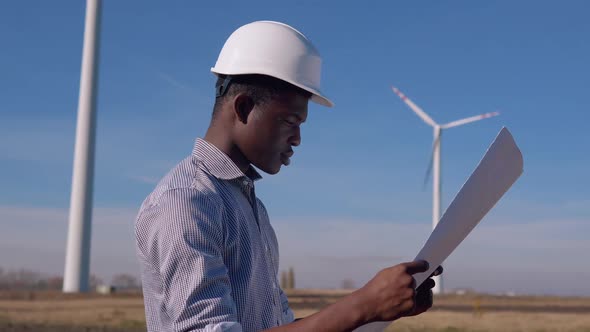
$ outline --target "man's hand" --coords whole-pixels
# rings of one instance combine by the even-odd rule
[[[415,286],[414,274],[424,272],[429,269],[428,263],[424,261],[417,261],[404,263],[382,270],[370,281],[362,288],[358,291],[359,306],[363,312],[365,322],[376,321],[388,321],[397,319],[406,316],[410,316],[417,315],[429,309],[432,305],[432,293],[431,288],[434,287],[434,282],[431,278],[427,279],[416,291]],[[442,268],[439,267],[432,275],[442,274]]]
[[[301,331],[350,331],[367,323],[375,321],[390,321],[403,317],[417,315],[429,309],[432,305],[432,289],[434,282],[430,277],[416,290],[414,274],[427,271],[429,267],[427,262],[421,261],[404,263],[382,270],[370,281],[363,287],[324,309],[310,316],[292,323],[271,329],[280,332]],[[438,267],[431,277],[442,273],[442,267]]]
[[[416,290],[416,294],[415,299],[416,305],[414,311],[406,316],[415,316],[420,314],[426,311],[432,307],[433,303],[433,296],[432,289],[435,285],[435,281],[431,277],[441,275],[443,271],[443,267],[439,266],[432,274],[429,278],[422,283]]]

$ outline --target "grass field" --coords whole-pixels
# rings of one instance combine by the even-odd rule
[[[435,298],[435,306],[428,312],[417,317],[401,319],[393,324],[387,331],[445,331],[450,332],[473,331],[573,331],[590,332],[590,298],[526,297],[510,297],[475,295],[456,296],[445,295]],[[42,332],[73,331],[103,332],[133,331],[145,331],[144,308],[140,294],[118,294],[105,296],[96,294],[78,295],[44,292],[0,292],[0,331],[38,331]],[[291,305],[298,317],[304,317],[335,301],[348,292],[331,290],[295,290],[288,292]]]

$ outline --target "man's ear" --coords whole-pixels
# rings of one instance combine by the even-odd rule
[[[233,101],[233,107],[237,117],[243,124],[247,123],[249,115],[254,108],[255,104],[251,97],[244,94],[238,94]]]

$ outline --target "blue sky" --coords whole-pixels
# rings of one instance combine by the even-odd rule
[[[590,279],[590,265],[581,253],[590,251],[590,205],[589,146],[590,23],[586,18],[590,5],[585,1],[407,2],[355,3],[302,1],[294,2],[177,2],[103,1],[94,204],[92,271],[106,279],[117,271],[137,274],[131,225],[139,205],[161,176],[191,151],[194,138],[204,134],[210,119],[214,78],[210,71],[225,40],[239,26],[257,20],[276,20],[290,24],[308,36],[324,58],[322,89],[337,104],[332,110],[310,103],[309,119],[302,129],[303,140],[289,167],[257,184],[257,192],[266,204],[281,244],[281,266],[295,266],[299,285],[307,287],[338,287],[342,279],[351,278],[360,286],[382,267],[413,258],[430,233],[431,189],[421,185],[431,150],[432,131],[390,91],[394,84],[440,123],[499,109],[501,116],[445,131],[442,144],[443,207],[450,202],[502,126],[510,128],[525,157],[525,174],[446,263],[446,287],[471,287],[483,291],[590,295],[590,286],[578,281]],[[85,10],[83,1],[38,2],[6,0],[0,6],[0,266],[7,268],[26,267],[52,273],[63,273]]]

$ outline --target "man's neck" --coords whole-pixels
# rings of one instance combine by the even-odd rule
[[[211,125],[208,130],[204,138],[205,140],[216,147],[221,151],[225,153],[238,167],[245,175],[250,166],[250,163],[237,146],[231,138],[227,134],[226,128],[218,128],[218,126]]]

